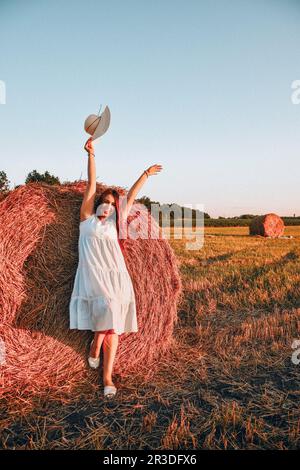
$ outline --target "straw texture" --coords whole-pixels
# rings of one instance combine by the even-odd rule
[[[99,375],[87,366],[87,355],[92,332],[70,330],[68,308],[78,261],[79,213],[86,182],[80,181],[72,184],[50,185],[43,183],[32,183],[19,187],[10,193],[0,204],[0,335],[5,348],[5,358],[0,369],[1,390],[0,398],[8,398],[26,402],[35,396],[48,394],[55,399],[67,400],[77,393],[90,394],[99,381]],[[161,234],[159,239],[130,239],[122,240],[125,261],[134,286],[137,304],[138,332],[120,335],[114,371],[121,377],[128,374],[143,374],[145,379],[155,372],[161,356],[171,347],[173,327],[177,320],[177,306],[182,294],[182,286],[177,261],[168,241]],[[148,211],[142,211],[137,215],[131,211],[127,220],[127,227],[138,221],[138,232],[145,236],[156,223]],[[108,187],[97,182],[97,196]],[[122,194],[126,194],[125,189],[114,186]]]

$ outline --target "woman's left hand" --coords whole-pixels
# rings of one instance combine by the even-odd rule
[[[150,166],[147,170],[149,176],[154,175],[161,171],[162,167],[161,165],[157,164]]]

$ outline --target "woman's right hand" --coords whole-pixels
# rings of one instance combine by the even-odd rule
[[[88,153],[89,154],[94,154],[94,149],[92,139],[92,137],[90,137],[86,142],[84,148]]]

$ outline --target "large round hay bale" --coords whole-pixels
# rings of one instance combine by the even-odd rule
[[[269,213],[264,215],[256,217],[251,221],[249,228],[249,235],[260,235],[266,237],[276,238],[282,236],[284,232],[284,223],[281,217],[280,217],[274,213]]]
[[[86,359],[92,332],[69,330],[69,303],[78,261],[79,211],[86,183],[78,183],[52,186],[42,183],[32,183],[18,187],[0,204],[0,298],[1,379],[0,397],[14,398],[26,401],[31,396],[49,396],[66,400],[73,397],[76,391],[88,394],[97,389],[99,374],[88,367]],[[138,333],[124,333],[120,337],[114,372],[121,377],[127,374],[142,374],[145,378],[149,377],[172,342],[173,325],[177,320],[177,307],[182,291],[177,261],[168,241],[160,235],[159,239],[124,239],[123,244],[125,261],[132,279],[137,301]],[[141,211],[139,219],[140,233],[145,233],[155,222],[149,211]],[[108,187],[97,183],[97,195]],[[114,186],[122,194],[127,194],[124,189]],[[128,223],[135,217],[130,211]]]

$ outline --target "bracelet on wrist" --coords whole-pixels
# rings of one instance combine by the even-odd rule
[[[95,156],[95,154],[91,153],[87,154],[90,156]]]
[[[145,173],[147,177],[149,177],[148,172],[147,170],[144,170],[144,174]]]

